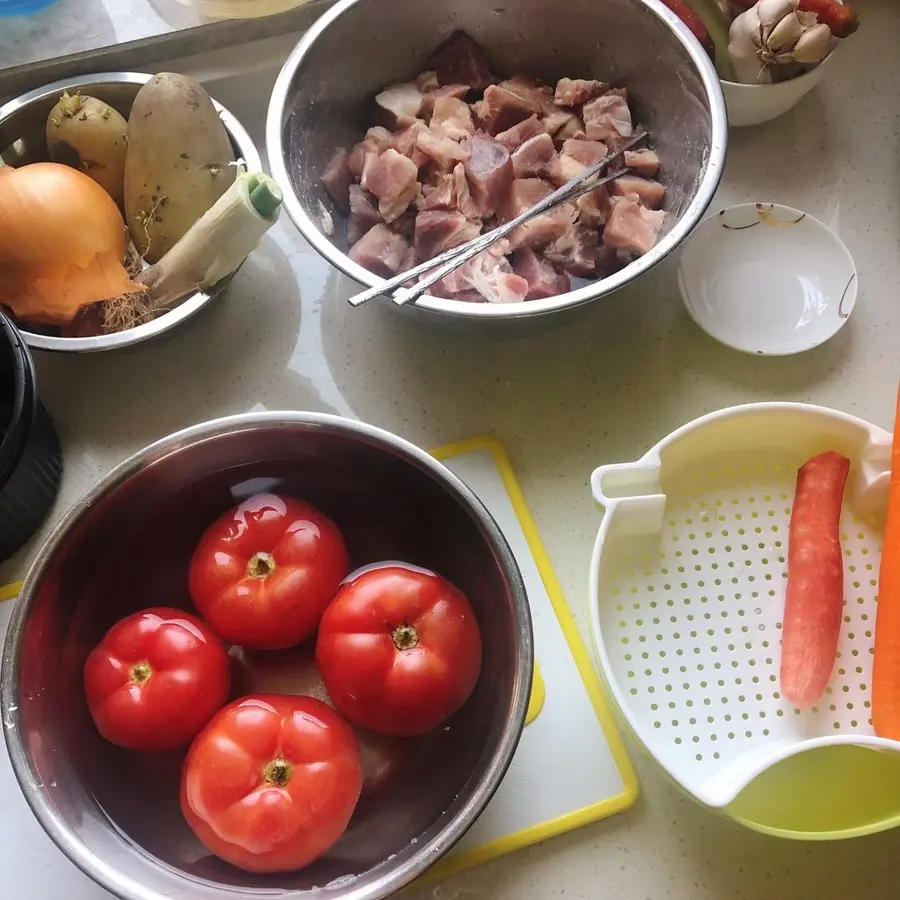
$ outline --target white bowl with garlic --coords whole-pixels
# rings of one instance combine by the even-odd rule
[[[724,0],[715,0],[718,10],[725,15],[728,32],[727,54],[721,54],[718,67],[730,125],[739,127],[760,124],[774,119],[789,111],[823,79],[839,44],[858,28],[858,19],[850,6],[837,0]]]

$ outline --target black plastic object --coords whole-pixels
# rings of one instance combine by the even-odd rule
[[[61,478],[62,464],[60,443],[51,419],[38,399],[35,368],[29,349],[13,323],[0,310],[0,560],[5,560],[18,550],[37,530],[47,515],[57,495]]]

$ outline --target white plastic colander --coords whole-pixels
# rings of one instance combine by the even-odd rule
[[[827,409],[802,404],[766,403],[729,408],[699,419],[666,437],[636,463],[599,467],[592,475],[592,492],[605,511],[593,555],[590,588],[594,645],[608,689],[635,736],[678,783],[703,803],[724,808],[758,775],[786,757],[829,744],[848,743],[900,751],[900,744],[875,737],[870,721],[870,692],[878,568],[889,481],[891,434],[859,419]],[[833,449],[851,458],[852,466],[844,497],[841,533],[845,562],[844,613],[838,656],[827,692],[812,710],[798,711],[779,694],[781,632],[787,574],[788,532],[797,471],[810,456]]]

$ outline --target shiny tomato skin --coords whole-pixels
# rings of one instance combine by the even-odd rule
[[[101,735],[114,744],[136,751],[164,751],[187,745],[227,700],[230,687],[230,664],[227,652],[215,634],[196,617],[178,609],[159,607],[145,610],[125,618],[112,627],[88,656],[84,668],[84,686],[89,711]]]
[[[329,695],[336,708],[354,724],[381,734],[403,737],[420,735],[437,727],[465,703],[477,683],[481,668],[482,640],[474,612],[464,593],[439,575],[409,566],[388,564],[366,570],[348,580],[322,616],[316,647],[316,660]]]
[[[316,508],[296,498],[260,493],[226,512],[208,527],[193,554],[189,571],[189,591],[196,607],[215,632],[226,641],[259,650],[283,649],[299,643],[314,633],[322,613],[350,568],[344,540],[336,525]]]
[[[247,871],[263,873],[293,870],[304,867],[327,852],[344,833],[361,794],[363,775],[356,739],[350,726],[326,704],[309,697],[259,694],[241,698],[220,711],[193,742],[184,763],[181,787],[181,806],[184,817],[201,842],[217,857]]]

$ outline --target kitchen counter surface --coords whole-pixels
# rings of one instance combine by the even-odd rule
[[[53,4],[33,14],[0,19],[0,69],[8,68],[158,36],[212,22],[175,0],[58,0]]]
[[[696,328],[679,302],[672,259],[632,287],[595,305],[577,319],[537,334],[490,340],[447,333],[438,322],[422,327],[380,303],[352,311],[344,301],[355,286],[320,260],[284,218],[238,274],[228,294],[175,334],[131,351],[91,356],[37,355],[40,393],[58,425],[65,449],[66,473],[54,520],[108,469],[136,449],[173,430],[212,417],[254,409],[310,409],[360,417],[428,447],[484,433],[496,435],[506,446],[569,602],[585,632],[589,555],[599,519],[588,490],[589,473],[597,464],[634,459],[673,428],[706,412],[735,403],[779,399],[821,403],[890,427],[900,364],[900,308],[897,297],[900,232],[900,177],[897,144],[900,103],[894,63],[900,32],[900,6],[879,0],[862,0],[863,30],[841,52],[824,84],[791,114],[769,125],[732,133],[725,177],[713,209],[738,201],[779,201],[808,211],[838,230],[859,265],[860,291],[855,313],[842,332],[820,349],[793,358],[744,357],[715,343]],[[579,900],[895,900],[900,882],[897,833],[829,845],[785,842],[756,834],[706,812],[673,788],[631,747],[642,783],[642,798],[627,812],[409,895],[417,900]],[[250,78],[222,76],[209,81],[210,92],[235,112],[261,144],[267,89],[276,71],[268,68]],[[6,581],[23,574],[50,522],[36,541],[0,570]],[[71,900],[95,900],[103,894],[73,872]],[[197,71],[217,71],[215,58],[185,63]]]

